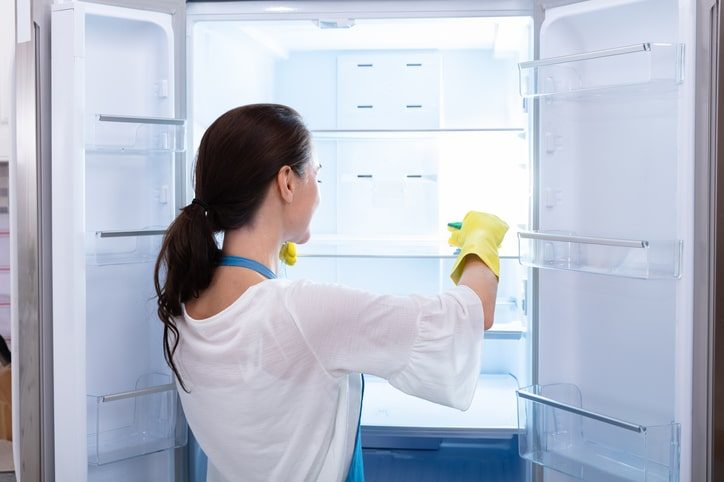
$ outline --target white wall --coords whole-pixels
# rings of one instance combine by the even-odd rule
[[[4,1],[0,3],[0,161],[5,161],[9,160],[10,148],[9,121],[10,111],[10,77],[11,59],[14,54],[14,45],[12,34],[14,27],[14,2],[8,1]]]
[[[9,198],[8,165],[11,150],[9,121],[11,108],[11,70],[14,54],[14,2],[2,0],[0,4],[0,336],[4,337],[8,343],[11,335],[9,296],[10,292],[10,276],[9,267],[10,263],[8,202]]]

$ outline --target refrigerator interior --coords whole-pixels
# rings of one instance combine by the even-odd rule
[[[460,220],[469,209],[495,212],[512,226],[503,244],[495,327],[485,334],[481,378],[472,408],[464,413],[405,395],[379,379],[367,376],[362,420],[367,475],[380,480],[395,476],[427,477],[454,459],[467,458],[464,475],[484,473],[505,480],[523,477],[517,457],[517,418],[515,389],[530,383],[529,270],[519,264],[516,231],[529,229],[530,184],[528,114],[518,91],[517,63],[529,59],[532,22],[528,17],[389,18],[355,19],[352,27],[344,20],[322,22],[311,19],[270,20],[269,14],[250,20],[195,15],[194,5],[189,5],[190,150],[195,151],[206,127],[226,110],[249,103],[272,102],[290,105],[301,113],[312,133],[321,168],[321,204],[312,222],[312,240],[299,248],[300,258],[295,267],[285,267],[282,276],[340,283],[376,292],[433,295],[452,286],[448,276],[455,258],[453,249],[447,245],[447,222]],[[419,449],[431,449],[427,460],[421,460]]]
[[[693,192],[681,176],[682,164],[691,162],[682,148],[681,112],[687,80],[682,77],[684,53],[679,25],[679,1],[606,2],[595,0],[547,10],[540,32],[540,61],[521,64],[521,93],[530,99],[537,98],[540,111],[538,230],[520,237],[523,262],[540,269],[537,300],[539,337],[538,384],[520,393],[521,423],[527,427],[521,438],[521,456],[547,467],[545,480],[560,480],[558,471],[586,480],[679,480],[679,450],[683,459],[688,456],[681,443],[676,392],[688,388],[677,384],[677,337],[692,315],[677,320],[681,302],[685,305],[690,275],[682,265],[682,251],[690,237],[681,227]]]
[[[157,317],[153,286],[153,267],[163,231],[175,216],[176,174],[179,154],[184,150],[185,121],[174,119],[174,74],[173,37],[169,15],[83,3],[58,6],[53,13],[54,93],[67,93],[72,105],[54,104],[54,135],[64,138],[53,143],[68,149],[54,151],[54,191],[77,201],[76,209],[65,211],[54,201],[54,247],[82,246],[83,257],[78,261],[80,276],[63,280],[56,278],[56,298],[63,298],[59,284],[77,282],[83,294],[57,300],[55,312],[56,361],[74,357],[68,350],[84,350],[85,385],[82,408],[74,401],[66,413],[84,414],[85,420],[73,420],[73,430],[85,430],[88,451],[83,461],[56,457],[57,476],[75,480],[91,480],[117,481],[134,480],[175,481],[174,448],[185,444],[187,431],[175,387],[162,355],[162,326]],[[76,330],[82,330],[85,346],[63,345],[57,340]],[[63,383],[68,373],[55,373],[56,386]],[[72,248],[65,253],[54,252],[54,258],[76,254]],[[71,183],[83,187],[73,197]],[[72,315],[73,311],[82,313],[81,320]],[[56,407],[64,404],[56,394]],[[77,302],[70,311],[65,304]],[[55,275],[63,278],[56,266]],[[62,412],[55,412],[57,422]]]

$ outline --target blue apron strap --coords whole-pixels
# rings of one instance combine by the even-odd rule
[[[265,277],[269,279],[273,279],[277,278],[276,274],[267,267],[257,261],[248,258],[229,255],[223,255],[219,262],[219,266],[230,266],[246,268],[253,270]]]
[[[193,434],[190,428],[188,430],[188,449],[189,453],[188,466],[188,474],[189,482],[206,482],[207,476],[208,459]]]
[[[361,393],[360,412],[358,422],[358,427],[353,454],[347,476],[346,482],[364,482],[364,472],[361,433],[362,402],[364,395],[364,376],[361,375],[362,386]]]

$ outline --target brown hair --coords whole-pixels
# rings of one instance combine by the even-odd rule
[[[154,270],[154,283],[157,296],[158,316],[164,324],[164,356],[184,390],[188,391],[173,361],[173,357],[179,342],[179,332],[174,318],[182,315],[182,304],[199,294],[209,286],[221,253],[213,234],[252,224],[270,185],[282,167],[288,166],[301,177],[311,157],[311,136],[298,113],[289,107],[275,104],[254,104],[235,108],[221,115],[204,133],[198,151],[195,169],[195,197],[202,203],[193,203],[183,208],[166,232]]]

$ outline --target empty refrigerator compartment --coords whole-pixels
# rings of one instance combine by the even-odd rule
[[[681,274],[680,267],[683,243],[678,240],[665,240],[657,241],[580,236],[568,233],[546,232],[518,232],[519,256],[521,264],[537,268],[579,271],[632,278],[655,279],[679,278]]]
[[[536,97],[634,85],[657,84],[668,86],[681,82],[683,74],[683,45],[666,43],[643,43],[639,44],[519,63],[520,94],[524,97]]]
[[[584,409],[580,390],[573,384],[553,384],[549,385],[534,385],[517,390],[520,429],[519,450],[521,457],[548,468],[588,481],[675,481],[679,479],[680,425],[672,422],[654,425],[646,425],[634,423]]]
[[[337,229],[339,234],[355,236],[429,235],[438,231],[438,145],[430,139],[419,139],[415,142],[392,139],[352,140],[337,143],[338,209]]]
[[[96,114],[92,118],[87,129],[86,152],[134,153],[161,152],[182,152],[185,147],[185,120],[165,117],[147,117],[104,114]]]
[[[478,383],[471,406],[466,412],[430,402],[404,393],[390,385],[386,380],[371,376],[365,376],[365,394],[361,421],[365,433],[381,434],[387,432],[399,435],[413,435],[423,437],[460,436],[510,435],[517,432],[515,393],[518,387],[518,381],[511,374],[481,374]]]
[[[132,390],[110,394],[87,396],[88,430],[88,463],[94,465],[100,465],[186,445],[187,429],[174,383],[169,375],[157,373],[142,375]]]

